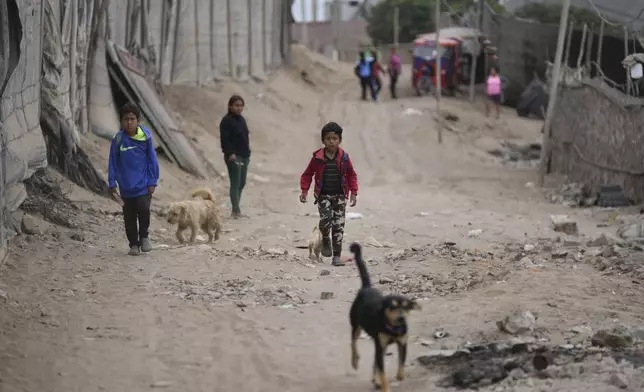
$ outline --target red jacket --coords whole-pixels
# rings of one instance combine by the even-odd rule
[[[317,198],[322,188],[323,173],[326,166],[324,152],[324,147],[314,152],[311,160],[301,177],[301,191],[308,194],[312,181],[315,179],[314,194]],[[350,193],[354,195],[358,194],[358,184],[357,175],[347,152],[338,147],[337,160],[338,158],[338,166],[341,176],[341,182],[344,193],[348,197]]]

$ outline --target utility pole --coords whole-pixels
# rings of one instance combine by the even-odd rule
[[[477,40],[476,49],[472,59],[471,66],[470,74],[469,97],[470,102],[474,102],[475,96],[476,72],[478,58],[482,50],[481,37],[477,35],[476,40]],[[482,22],[483,8],[484,0],[478,0],[476,15],[476,26],[480,33],[482,33]]]
[[[399,41],[399,8],[397,5],[394,10],[393,25],[393,42],[395,47],[398,47]]]
[[[301,24],[301,34],[302,44],[306,47],[308,48],[308,19],[306,13],[306,4],[307,0],[300,0],[300,4],[302,19],[300,22]]]
[[[339,35],[340,13],[340,0],[331,0],[331,22],[333,34],[333,57],[335,61],[339,61]]]
[[[318,2],[317,0],[313,0],[313,4],[312,15],[313,22],[318,22]]]
[[[441,57],[440,34],[440,24],[441,2],[440,0],[435,0],[436,8],[435,7],[436,43],[436,70],[435,74],[436,84],[436,105],[438,134],[438,144],[442,143],[442,118],[440,112],[440,104],[442,91],[441,80],[442,76],[441,71]]]
[[[562,59],[570,6],[570,0],[563,0],[557,44],[553,70],[553,75],[550,87],[549,95],[549,99],[543,133],[543,138],[540,161],[539,172],[539,186],[543,186],[547,169],[548,163],[550,159],[551,142],[550,137],[550,130],[556,104]]]

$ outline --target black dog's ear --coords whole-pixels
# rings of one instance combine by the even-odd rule
[[[407,310],[422,310],[420,305],[415,300],[411,300],[410,302],[409,300],[409,306],[408,304]]]

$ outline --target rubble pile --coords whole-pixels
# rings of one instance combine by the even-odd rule
[[[199,301],[214,303],[235,303],[240,307],[244,307],[250,304],[276,306],[288,303],[302,304],[306,303],[304,291],[295,289],[289,285],[259,287],[260,282],[249,279],[228,279],[220,281],[202,281],[194,282],[186,280],[171,278],[162,280],[162,285],[166,290],[163,295],[175,296],[184,300]]]
[[[595,205],[597,201],[597,195],[592,193],[588,186],[580,183],[571,182],[564,184],[559,188],[546,193],[546,197],[552,204],[562,204],[571,207],[589,207]]]
[[[461,249],[457,247],[455,242],[448,241],[438,244],[430,244],[422,246],[410,248],[388,254],[383,260],[384,263],[397,264],[410,259],[419,258],[424,258],[430,256],[437,257],[458,262],[471,261],[490,260],[494,259],[494,254],[490,252],[484,252],[477,249]]]
[[[446,375],[437,383],[442,387],[481,389],[495,383],[494,391],[503,391],[530,390],[534,387],[551,387],[554,379],[564,379],[589,378],[596,384],[602,382],[621,389],[641,390],[644,385],[644,353],[643,340],[644,330],[637,328],[618,327],[611,330],[600,330],[591,336],[592,330],[587,326],[576,327],[571,331],[573,336],[583,336],[574,344],[566,344],[555,346],[546,344],[548,338],[542,338],[539,342],[532,336],[525,336],[533,333],[536,317],[529,311],[523,310],[509,316],[498,322],[499,329],[514,335],[524,335],[520,338],[515,337],[509,342],[496,342],[485,344],[474,344],[468,343],[455,350],[434,350],[417,358],[418,363],[432,371]]]
[[[521,145],[507,141],[503,141],[500,148],[489,150],[488,153],[501,159],[504,165],[511,165],[520,168],[534,168],[538,167],[540,161],[541,147],[541,143],[538,141]]]
[[[452,271],[446,276],[442,276],[437,274],[425,273],[418,276],[408,276],[402,275],[395,277],[381,277],[378,281],[378,285],[381,290],[385,292],[393,292],[405,295],[413,299],[418,299],[439,296],[444,296],[450,294],[469,290],[479,286],[487,281],[492,280],[492,275],[487,276],[480,271],[472,270],[463,272],[459,271]]]

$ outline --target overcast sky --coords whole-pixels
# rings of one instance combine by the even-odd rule
[[[312,21],[313,17],[313,10],[314,0],[295,0],[293,6],[292,12],[294,17],[297,22],[303,21]],[[326,0],[317,0],[318,16],[318,20],[324,18],[324,12],[325,4]],[[305,13],[303,16],[302,9],[303,4],[305,8]]]

